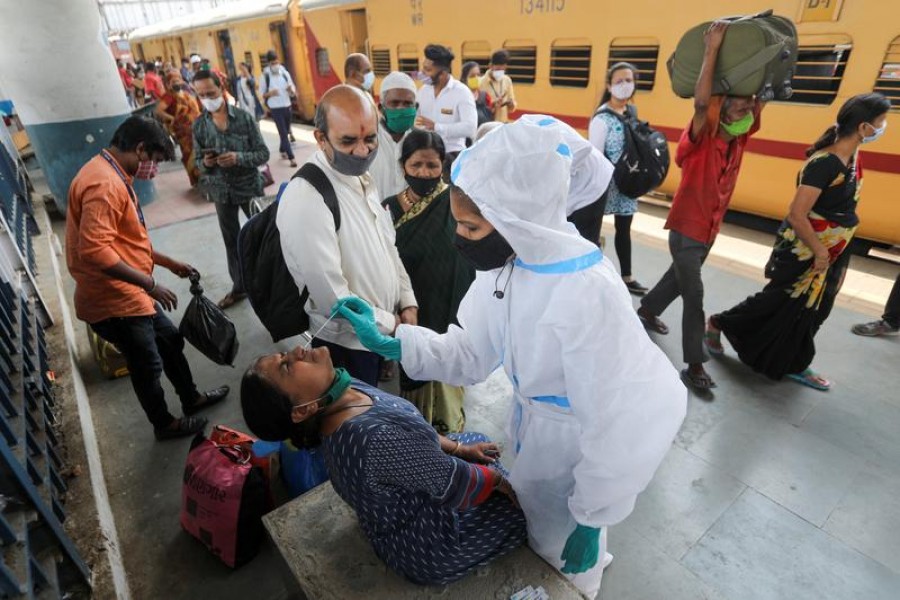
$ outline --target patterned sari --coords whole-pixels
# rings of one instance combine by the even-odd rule
[[[771,256],[765,268],[765,274],[769,282],[762,290],[729,310],[714,316],[715,324],[729,340],[742,362],[773,379],[779,379],[788,374],[802,373],[809,367],[815,355],[814,337],[831,311],[849,265],[850,253],[846,251],[857,228],[855,215],[855,205],[858,200],[862,181],[856,159],[850,164],[851,177],[836,176],[828,192],[843,199],[854,211],[851,215],[841,213],[843,224],[816,211],[819,201],[807,216],[819,240],[829,252],[830,264],[826,271],[818,273],[813,272],[814,252],[799,237],[786,219],[781,224]]]
[[[161,108],[175,119],[170,128],[170,132],[176,140],[181,150],[183,165],[187,173],[192,187],[199,182],[199,173],[194,154],[192,125],[202,112],[196,98],[186,91],[169,91],[160,100]]]
[[[398,196],[392,196],[383,203],[390,209],[395,226],[398,252],[408,273],[419,304],[418,324],[444,334],[450,325],[455,323],[458,307],[474,279],[474,269],[459,253],[453,245],[456,223],[450,212],[449,188],[442,181],[433,194],[418,201],[407,212],[403,211]],[[416,406],[428,422],[441,434],[463,431],[465,416],[463,405],[464,388],[437,382],[423,382],[410,379],[401,368],[400,380],[401,396]]]

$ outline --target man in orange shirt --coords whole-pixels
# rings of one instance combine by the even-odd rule
[[[158,100],[166,93],[163,84],[161,77],[157,73],[157,69],[155,63],[149,61],[145,63],[145,72],[144,79],[145,93],[153,100]]]
[[[69,192],[66,232],[67,265],[76,283],[75,304],[77,316],[84,321],[102,338],[116,345],[126,359],[133,388],[159,440],[196,434],[206,426],[207,419],[190,416],[224,399],[230,390],[226,385],[202,394],[198,392],[183,351],[184,341],[178,330],[162,311],[177,308],[177,295],[157,282],[152,275],[155,264],[162,266],[183,278],[195,271],[192,267],[157,252],[152,247],[132,184],[133,178],[150,179],[156,174],[158,161],[174,159],[174,148],[165,130],[153,119],[134,116],[126,120],[114,133],[110,146],[88,162],[73,179]],[[163,369],[179,395],[185,417],[177,418],[169,413],[160,380]]]
[[[647,328],[660,334],[668,334],[668,328],[658,316],[680,295],[683,302],[682,327],[682,346],[684,361],[689,366],[680,372],[683,382],[697,390],[707,390],[717,386],[702,364],[710,358],[704,344],[705,322],[701,270],[721,225],[735,188],[744,152],[750,137],[759,130],[762,104],[754,97],[712,95],[716,62],[729,23],[717,20],[707,31],[704,59],[695,89],[693,118],[683,132],[678,145],[675,161],[682,169],[682,179],[674,197],[665,227],[669,230],[669,247],[674,261],[660,281],[642,299],[638,315]]]

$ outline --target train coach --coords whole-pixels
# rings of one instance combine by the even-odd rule
[[[131,35],[133,50],[139,58],[159,56],[174,62],[194,51],[215,58],[231,73],[235,60],[251,62],[259,73],[267,49],[274,48],[295,75],[299,88],[298,114],[309,120],[321,94],[342,79],[343,60],[351,51],[368,53],[377,77],[375,93],[382,78],[394,69],[417,74],[425,45],[438,42],[450,47],[457,56],[453,69],[458,77],[462,62],[474,60],[485,66],[494,49],[505,48],[512,54],[508,72],[515,83],[519,112],[552,114],[585,132],[602,93],[607,66],[622,60],[637,64],[641,73],[636,98],[641,116],[675,142],[692,114],[691,101],[674,96],[665,64],[684,31],[723,12],[752,13],[771,8],[797,22],[800,51],[792,99],[770,103],[764,114],[762,129],[749,146],[730,209],[772,219],[782,218],[793,195],[797,173],[805,156],[805,149],[832,123],[842,102],[853,95],[874,90],[886,94],[894,104],[886,137],[862,152],[864,179],[858,236],[878,245],[900,245],[900,126],[896,110],[900,110],[900,27],[880,0],[743,0],[726,5],[708,0],[632,0],[626,4],[586,0],[275,0],[225,5],[213,11],[143,28]],[[680,171],[674,167],[659,191],[670,195],[678,185]]]

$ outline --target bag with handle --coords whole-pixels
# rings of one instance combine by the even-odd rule
[[[670,156],[667,141],[664,134],[655,130],[646,122],[638,120],[636,110],[632,105],[628,105],[625,115],[621,115],[607,107],[601,108],[597,114],[601,113],[611,115],[623,124],[624,144],[622,153],[614,166],[613,179],[619,191],[630,198],[638,198],[658,187],[665,180],[670,164]]]
[[[109,379],[113,379],[126,376],[129,372],[126,359],[114,344],[103,339],[91,328],[90,324],[86,324],[88,337],[93,355],[103,375]]]
[[[275,341],[305,332],[309,327],[309,320],[304,307],[309,294],[305,286],[301,291],[295,282],[284,260],[276,220],[278,207],[287,184],[281,186],[274,202],[244,224],[238,236],[238,254],[244,287],[254,311]],[[336,232],[340,229],[341,218],[336,192],[324,172],[314,163],[306,163],[291,177],[304,179],[309,182],[322,198],[332,214]],[[306,197],[298,201],[307,201]]]
[[[722,18],[730,23],[727,29],[717,58],[713,89],[714,95],[758,96],[761,101],[781,100],[789,98],[793,92],[791,85],[798,54],[797,30],[794,24],[790,19],[773,14],[772,9],[753,15]],[[691,29],[683,35],[674,52],[666,63],[674,93],[683,98],[693,97],[705,50],[704,35],[712,22],[706,22]]]
[[[243,565],[256,555],[264,536],[262,518],[272,507],[271,498],[262,468],[253,465],[251,452],[240,445],[217,444],[200,433],[194,439],[187,457],[183,478],[180,520],[183,529],[201,542],[215,555],[227,565],[234,568]]]
[[[179,327],[180,332],[184,338],[211,360],[221,365],[232,365],[239,348],[235,326],[222,309],[203,295],[203,288],[199,285],[200,275],[195,272],[190,275],[192,297],[186,309]]]

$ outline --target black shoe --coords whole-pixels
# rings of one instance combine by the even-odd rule
[[[202,432],[208,423],[207,419],[202,417],[191,417],[185,416],[177,420],[177,425],[173,428],[171,427],[163,429],[154,429],[155,438],[160,441],[196,435],[197,433]]]
[[[631,294],[638,296],[643,296],[649,291],[647,287],[644,286],[637,281],[633,280],[629,282],[624,282],[627,288]]]
[[[183,406],[183,413],[189,416],[220,402],[226,398],[230,390],[229,386],[225,385],[208,391],[201,395],[200,399],[196,400],[194,404],[187,406]]]

